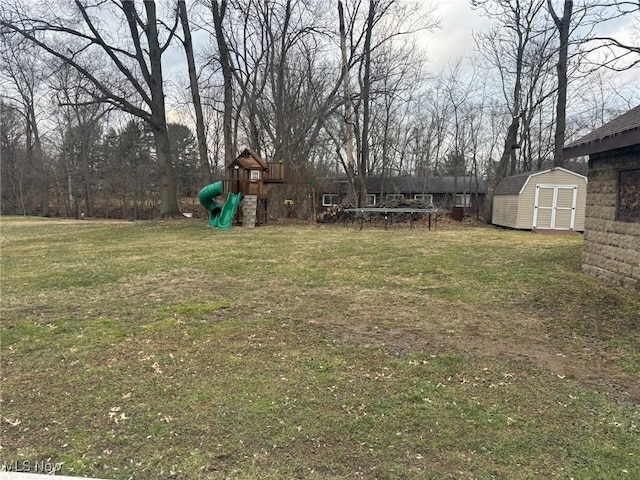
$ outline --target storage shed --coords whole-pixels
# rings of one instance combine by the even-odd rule
[[[492,224],[516,229],[584,231],[587,185],[587,177],[560,167],[534,172],[527,172],[504,178],[499,182],[494,191],[492,217]]]

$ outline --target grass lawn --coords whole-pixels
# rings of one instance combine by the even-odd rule
[[[43,461],[61,464],[60,474],[123,479],[285,478],[472,479],[640,479],[640,297],[581,273],[582,236],[550,236],[486,228],[353,229],[340,226],[275,225],[219,232],[199,220],[142,223],[1,218],[1,465]]]

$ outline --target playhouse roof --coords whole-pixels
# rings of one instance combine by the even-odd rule
[[[266,163],[262,160],[258,154],[249,148],[245,148],[238,156],[234,161],[229,164],[228,169],[234,168],[237,165],[244,169],[251,170],[266,170],[268,167]]]

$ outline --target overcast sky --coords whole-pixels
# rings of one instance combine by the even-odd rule
[[[474,54],[474,45],[473,33],[487,31],[491,25],[491,20],[481,15],[481,10],[471,9],[470,0],[431,0],[432,5],[436,6],[436,14],[440,21],[440,27],[430,32],[426,31],[420,34],[420,43],[426,50],[429,61],[428,69],[432,74],[436,74],[446,68],[448,63],[452,63],[460,59],[470,59]],[[603,32],[628,41],[632,38],[632,26],[634,22],[630,15],[623,19],[600,26]],[[177,48],[170,53],[171,57],[170,65],[179,72],[179,76],[183,77],[186,69],[182,48]],[[640,67],[632,71],[616,74],[618,84],[627,85],[640,84]],[[198,43],[210,43],[210,39],[204,31],[194,32]],[[636,35],[633,41],[638,42],[637,33],[635,29]],[[640,23],[640,18],[635,18],[636,24]],[[554,3],[560,7],[559,0]]]
[[[472,9],[469,0],[455,0],[437,1],[433,1],[437,8],[438,15],[441,20],[440,28],[431,33],[424,34],[429,56],[433,66],[441,67],[446,65],[449,61],[454,60],[459,57],[470,57],[473,53],[474,47],[473,32],[479,32],[489,30],[492,21],[481,15],[481,10]],[[634,17],[630,15],[614,21],[607,22],[598,26],[599,32],[603,35],[610,35],[622,41],[639,44],[640,12]],[[559,10],[562,2],[554,2]],[[582,2],[576,2],[577,5]]]
[[[490,25],[489,20],[480,16],[479,12],[471,8],[469,0],[434,1],[437,6],[437,14],[440,19],[440,28],[425,34],[425,42],[430,62],[434,70],[439,70],[449,62],[461,57],[471,57],[475,44],[471,33],[488,29]]]
[[[420,34],[421,42],[427,51],[431,72],[438,72],[450,62],[455,61],[459,58],[470,58],[473,54],[475,46],[472,33],[486,31],[491,27],[491,20],[481,15],[482,11],[478,9],[471,9],[470,0],[430,0],[430,4],[435,6],[436,14],[440,21],[440,27],[430,32],[426,31]],[[630,15],[620,20],[606,23],[600,27],[601,31],[627,41],[631,41],[631,25],[633,21]],[[196,31],[194,35],[196,41],[208,39],[208,34]],[[179,47],[172,55],[179,57],[182,53]],[[562,2],[555,0],[554,5],[560,8]],[[636,28],[636,36],[633,40],[637,43],[640,39],[637,38],[638,31]],[[640,24],[640,13],[636,19],[636,24]],[[183,62],[183,59],[175,58],[175,62]],[[332,6],[335,1],[330,1]],[[208,14],[204,17],[208,19]]]
[[[474,45],[473,33],[487,31],[491,26],[491,20],[481,15],[481,10],[472,9],[469,0],[449,0],[445,1],[433,0],[433,4],[437,6],[437,13],[440,20],[440,27],[434,31],[425,33],[423,39],[429,57],[429,70],[433,73],[439,72],[446,68],[447,64],[454,62],[459,58],[468,59],[474,55]],[[619,19],[598,25],[598,31],[601,35],[611,36],[623,42],[636,45],[640,44],[640,11],[636,16],[628,15]],[[640,98],[640,67],[628,71],[616,73],[608,72],[610,80],[618,87],[627,91],[626,96]],[[554,4],[559,9],[563,3],[557,0]],[[575,2],[576,6],[583,2]]]

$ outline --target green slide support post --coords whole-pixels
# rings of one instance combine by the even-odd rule
[[[218,181],[203,188],[198,195],[200,203],[209,212],[209,226],[227,230],[231,228],[238,206],[242,198],[242,194],[229,193],[227,200],[224,204],[219,203],[216,198],[223,194],[223,181]]]

